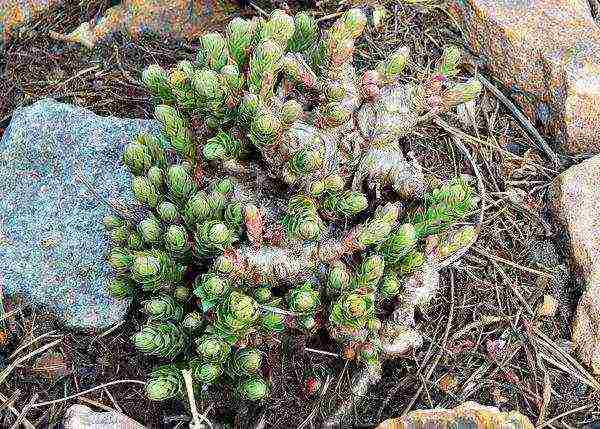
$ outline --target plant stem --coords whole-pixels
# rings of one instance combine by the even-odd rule
[[[201,424],[199,413],[197,409],[195,398],[193,390],[193,383],[192,379],[191,370],[187,369],[185,370],[181,370],[185,382],[188,399],[192,416],[192,422],[190,422],[189,429],[203,429],[202,422]]]

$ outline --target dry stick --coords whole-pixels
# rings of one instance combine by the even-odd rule
[[[427,379],[430,379],[434,371],[445,352],[446,346],[449,336],[451,325],[454,315],[454,274],[453,270],[450,270],[450,308],[446,327],[439,352],[429,369],[427,375]],[[403,416],[410,411],[423,391],[425,384],[422,382],[417,392],[413,397],[409,404],[407,405],[402,413]]]
[[[202,429],[201,417],[198,411],[194,394],[193,389],[193,382],[190,368],[185,370],[181,370],[185,383],[188,400],[190,406],[190,410],[192,415],[192,421],[189,425],[189,429]],[[205,417],[202,419],[207,422],[210,428],[212,429],[212,423]]]
[[[536,427],[535,429],[541,429],[547,426],[549,426],[554,422],[559,419],[571,414],[581,411],[585,410],[593,406],[593,404],[589,404],[570,410],[548,420],[542,424]]]
[[[546,153],[556,167],[560,168],[561,162],[558,157],[535,128],[529,120],[506,96],[487,79],[479,73],[478,78],[482,84],[498,98],[511,112],[519,123],[537,144],[540,149]]]
[[[62,341],[62,337],[30,353],[23,357],[19,358],[5,368],[0,374],[0,384],[5,381],[8,376],[14,369],[22,363],[37,355],[58,344]]]
[[[38,403],[33,404],[32,407],[39,407],[57,404],[60,403],[65,402],[78,397],[103,388],[118,384],[129,383],[134,383],[143,385],[147,384],[145,382],[137,380],[118,380],[116,381],[110,382],[99,386],[65,397],[56,400]]]
[[[29,420],[24,417],[21,422],[21,423],[25,428],[26,429],[35,429],[35,427]],[[19,411],[12,405],[6,405],[6,408],[18,418],[20,415]],[[0,393],[0,401],[2,401],[9,404],[9,398]]]
[[[552,351],[558,354],[577,370],[581,373],[576,375],[581,378],[586,380],[583,382],[597,391],[600,391],[600,384],[593,375],[588,372],[580,363],[567,353],[561,348],[556,346],[544,333],[537,328],[533,328],[535,333],[539,339],[539,344],[548,347]],[[584,377],[580,376],[582,373]]]
[[[303,350],[305,351],[323,355],[339,358],[341,358],[340,354],[321,350],[310,348],[305,347]],[[274,341],[281,344],[281,340],[277,339],[278,338],[273,338]]]
[[[117,410],[99,402],[95,401],[85,397],[81,397],[78,399],[82,402],[86,403],[104,410],[110,412],[117,414],[121,416],[129,422],[128,429],[146,429],[146,427],[132,418]]]
[[[56,331],[53,331],[46,333],[39,336],[31,340],[27,343],[23,344],[16,349],[9,357],[9,359],[11,359],[15,357],[18,353],[26,348],[42,339],[53,335]]]
[[[18,429],[21,424],[25,418],[26,415],[30,410],[34,401],[37,400],[38,395],[36,392],[31,398],[27,405],[25,406],[20,414],[17,418],[15,422],[11,425],[10,429]]]
[[[552,274],[531,268],[518,264],[514,262],[485,252],[477,247],[473,247],[473,250],[480,255],[498,262],[500,262],[510,266],[516,269],[541,276],[549,279],[553,279],[554,277]]]
[[[433,120],[434,123],[447,131],[459,137],[464,140],[467,140],[472,142],[481,144],[492,148],[502,152],[516,159],[525,160],[525,158],[517,155],[489,142],[467,134],[460,130],[452,126],[440,118],[436,116]],[[558,174],[559,171],[551,169],[542,165],[535,163],[531,163],[540,169],[553,174]]]

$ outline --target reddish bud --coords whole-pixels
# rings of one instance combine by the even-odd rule
[[[381,77],[378,71],[374,70],[368,70],[364,72],[364,73],[361,80],[361,86],[365,86],[373,84],[373,85],[380,86],[381,84]]]
[[[369,84],[367,85],[362,87],[362,95],[364,99],[370,101],[374,101],[378,99],[380,95],[381,91],[379,87],[377,85],[373,84]]]
[[[259,209],[253,204],[250,204],[245,207],[244,211],[244,215],[247,234],[249,239],[255,247],[260,248],[263,242],[263,220],[262,215]]]
[[[311,396],[317,393],[320,389],[322,384],[320,379],[319,379],[315,377],[308,377],[305,382],[305,389],[304,389],[307,396]]]

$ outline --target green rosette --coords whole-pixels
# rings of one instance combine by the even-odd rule
[[[159,243],[163,235],[163,231],[159,220],[152,215],[140,221],[137,227],[137,231],[144,242],[151,245]]]
[[[287,299],[289,308],[292,312],[300,314],[313,313],[315,312],[320,303],[319,292],[313,288],[310,282],[305,282],[304,284],[291,290],[288,294]]]
[[[206,334],[196,339],[195,344],[197,353],[203,361],[211,362],[219,365],[226,361],[231,353],[231,347],[227,341],[218,335],[210,334]]]
[[[327,289],[328,293],[332,295],[336,295],[349,288],[351,279],[351,275],[345,264],[340,261],[336,261],[330,266],[327,277]]]
[[[187,313],[181,323],[181,327],[188,332],[193,333],[200,331],[204,326],[204,319],[201,313],[196,311],[192,311],[194,312]]]
[[[229,54],[240,68],[244,66],[247,62],[250,49],[256,27],[253,22],[237,17],[229,22],[225,30]]]
[[[193,292],[196,297],[200,298],[203,311],[207,311],[215,305],[229,293],[231,288],[231,282],[227,279],[215,273],[208,273],[197,276],[194,282],[194,290]]]
[[[174,224],[180,222],[181,218],[177,208],[173,203],[165,201],[160,204],[157,208],[157,213],[160,219],[165,223],[170,224]]]
[[[400,283],[398,277],[395,273],[391,272],[387,272],[383,277],[378,289],[379,296],[383,299],[389,299],[393,298],[397,296],[400,290]]]
[[[395,264],[402,260],[402,259],[413,250],[419,239],[418,231],[412,223],[405,223],[390,233],[388,237],[376,250],[383,256],[386,263]]]
[[[282,332],[286,329],[284,317],[281,314],[273,312],[267,312],[260,316],[260,328],[263,333],[267,335],[271,335]]]
[[[169,85],[169,80],[166,72],[160,65],[150,65],[142,72],[142,82],[146,88],[148,88],[153,95],[157,97],[163,102],[168,102],[173,100],[173,94]]]
[[[185,390],[185,383],[181,372],[177,365],[169,364],[156,367],[149,375],[149,379],[145,387],[145,392],[148,399],[155,401],[161,401],[183,397]]]
[[[353,283],[354,287],[359,288],[365,288],[372,291],[376,288],[383,274],[385,265],[384,260],[380,255],[371,255],[364,260],[359,266]]]
[[[206,362],[198,358],[190,360],[189,364],[192,376],[192,378],[194,381],[203,385],[212,385],[218,382],[220,377],[223,373],[222,367],[214,362]]]
[[[253,377],[248,379],[241,382],[237,389],[238,395],[243,399],[251,401],[259,401],[265,399],[269,396],[270,390],[268,385],[264,379],[257,377]]]
[[[178,322],[182,320],[183,316],[183,307],[178,303],[177,303],[173,297],[166,295],[161,295],[142,302],[142,312],[148,315],[149,320],[156,321],[169,321]]]
[[[234,355],[231,361],[231,369],[234,374],[240,377],[247,377],[256,374],[260,369],[262,365],[262,355],[258,349],[254,348],[244,348],[238,350]]]
[[[131,268],[134,263],[134,257],[129,250],[120,247],[112,248],[107,257],[107,262],[112,268],[118,272],[126,272]]]
[[[194,236],[195,240],[195,249],[199,257],[200,256],[207,256],[217,254],[222,252],[226,249],[230,247],[236,238],[233,232],[223,223],[219,221],[206,221],[198,225],[196,232]]]
[[[183,226],[179,225],[170,225],[166,230],[164,236],[164,241],[165,247],[168,252],[175,257],[180,258],[187,254],[190,249],[190,245],[188,239],[188,235],[187,231]]]
[[[294,18],[294,32],[292,36],[288,41],[288,51],[293,52],[304,52],[314,45],[319,36],[319,27],[314,17],[305,12],[297,13]]]
[[[226,335],[238,338],[242,338],[252,330],[259,317],[259,304],[252,298],[240,292],[234,290],[217,306],[216,319],[214,326],[220,332]]]
[[[116,299],[123,299],[128,298],[134,296],[136,289],[135,284],[131,280],[127,278],[118,277],[113,279],[108,283],[107,288],[110,295]]]
[[[188,338],[186,334],[176,325],[170,322],[150,322],[143,327],[141,331],[137,333],[132,337],[132,341],[137,350],[141,353],[168,359],[173,359],[183,352],[187,347]]]
[[[189,196],[196,191],[196,186],[184,165],[172,165],[167,171],[166,179],[165,181],[168,192],[172,199],[178,202],[183,202],[187,200]]]
[[[333,304],[329,319],[332,325],[353,330],[358,330],[365,327],[368,321],[374,316],[375,310],[373,295],[372,293],[356,292],[352,292],[344,294]]]

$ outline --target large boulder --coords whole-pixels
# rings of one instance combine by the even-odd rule
[[[421,428],[435,429],[454,428],[470,428],[475,429],[498,428],[527,429],[535,428],[528,418],[516,411],[502,412],[495,407],[483,406],[474,402],[466,402],[453,409],[444,409],[440,408],[412,411],[401,417],[389,419],[381,423],[376,429],[398,429]]]
[[[600,28],[591,16],[587,0],[454,0],[452,9],[463,25],[464,33],[470,46],[481,58],[492,76],[503,83],[528,117],[537,125],[555,137],[565,151],[570,154],[600,154],[600,123],[597,119],[600,111]]]
[[[123,318],[128,308],[128,302],[111,299],[105,291],[105,284],[110,272],[105,260],[109,244],[101,222],[110,209],[102,201],[123,197],[132,201],[129,189],[130,177],[121,162],[121,153],[124,146],[142,131],[158,132],[158,124],[152,121],[100,117],[87,110],[46,99],[16,111],[0,142],[0,289],[9,295],[19,295],[32,305],[46,307],[64,325],[71,328],[96,331],[107,328]]]
[[[81,44],[91,49],[99,43],[106,42],[118,34],[130,36],[134,40],[145,34],[152,34],[168,39],[173,38],[177,39],[192,40],[209,31],[222,28],[235,12],[239,11],[235,0],[140,0],[123,0],[121,3],[107,10],[103,16],[95,22],[84,22],[69,34],[65,35],[50,33],[55,38]]]
[[[580,283],[584,291],[577,309],[573,330],[573,338],[579,354],[584,363],[592,367],[595,373],[600,374],[600,154],[570,168],[557,177],[551,189],[551,206],[557,219],[563,226],[569,246],[576,278]]]
[[[9,0],[5,1],[0,1],[0,49],[3,41],[9,38],[21,26],[32,21],[48,11],[64,3],[64,0]]]
[[[53,37],[79,43],[91,49],[98,43],[106,42],[120,34],[136,39],[143,34],[152,34],[167,38],[191,40],[206,32],[223,26],[232,15],[239,11],[235,0],[122,0],[122,2],[110,8],[96,21],[83,23],[66,36],[51,32]],[[60,6],[67,3],[63,0],[9,0],[0,2],[0,44],[14,36],[19,28]]]

